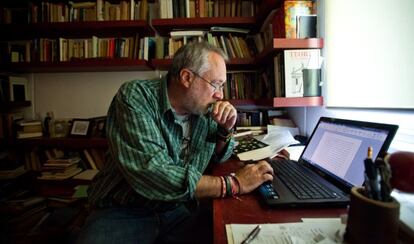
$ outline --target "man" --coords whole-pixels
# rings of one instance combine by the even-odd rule
[[[234,143],[231,137],[231,131],[235,124],[237,116],[236,110],[229,102],[223,101],[223,89],[226,78],[225,54],[219,49],[203,42],[187,44],[176,52],[166,80],[142,81],[131,81],[123,85],[115,96],[108,111],[107,132],[109,147],[105,168],[96,176],[89,192],[89,201],[95,208],[87,220],[79,239],[80,243],[209,243],[212,237],[212,224],[204,217],[212,217],[199,210],[197,203],[199,199],[232,196],[250,192],[266,181],[272,180],[273,171],[270,165],[264,161],[246,166],[231,176],[216,177],[202,174],[209,163],[222,162],[230,157]]]

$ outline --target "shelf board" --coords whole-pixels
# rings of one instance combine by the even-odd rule
[[[319,106],[323,106],[323,97],[294,97],[290,98],[282,97],[274,97],[276,98],[264,99],[229,99],[228,101],[233,105],[237,107],[252,107],[256,108],[260,107],[265,108],[273,108],[296,107],[300,107]]]
[[[108,148],[107,138],[49,138],[43,137],[41,138],[33,138],[19,139],[15,142],[20,145],[30,147],[37,146],[56,147],[77,149],[88,148]]]
[[[251,69],[256,66],[255,62],[255,58],[237,58],[235,59],[230,59],[226,64],[227,70],[238,70]],[[163,70],[165,71],[168,70],[172,62],[172,59],[153,59],[149,62],[154,69]]]
[[[30,107],[31,105],[31,101],[10,101],[8,102],[1,102],[0,107],[0,112],[5,111],[9,111],[14,109],[26,107]]]
[[[262,63],[265,59],[266,61],[269,57],[273,57],[276,52],[280,52],[287,49],[319,49],[323,48],[324,42],[323,38],[316,38],[296,39],[278,38],[274,38],[272,43],[269,43],[264,49],[261,53],[256,56],[256,62],[258,63]]]
[[[32,39],[38,37],[56,38],[60,37],[67,38],[88,38],[94,35],[101,37],[115,37],[120,36],[124,37],[129,36],[135,36],[138,32],[140,36],[154,36],[155,34],[154,30],[150,27],[146,21],[142,20],[135,20],[131,21],[96,21],[74,22],[41,23],[29,24],[0,24],[1,34],[0,40]]]
[[[253,30],[256,26],[256,17],[208,17],[204,18],[185,18],[163,19],[156,19],[152,20],[152,25],[158,32],[162,36],[168,36],[172,30],[189,30],[198,29],[209,30],[211,26],[219,26],[228,27],[243,28]]]
[[[273,107],[300,107],[319,106],[323,106],[323,97],[288,97],[290,98],[282,97],[277,97],[273,99]]]
[[[16,72],[31,72],[35,73],[48,72],[52,73],[61,72],[101,72],[124,71],[144,71],[153,70],[150,66],[148,61],[144,60],[135,60],[124,58],[119,59],[103,58],[99,58],[97,59],[81,59],[65,62],[43,62],[21,63],[14,63],[8,64],[7,69]]]

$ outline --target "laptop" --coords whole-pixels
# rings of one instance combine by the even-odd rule
[[[399,126],[387,124],[321,117],[313,131],[311,136],[298,161],[288,160],[268,160],[274,169],[275,175],[272,182],[266,183],[259,187],[259,191],[268,205],[274,207],[323,207],[346,206],[349,202],[350,189],[354,186],[362,186],[364,181],[364,166],[363,162],[367,155],[367,149],[370,145],[373,149],[373,158],[384,156]],[[304,174],[304,180],[295,178],[296,174]],[[321,184],[321,188],[314,184]],[[295,186],[298,182],[301,186]]]

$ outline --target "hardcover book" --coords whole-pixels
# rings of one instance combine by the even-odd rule
[[[303,76],[302,69],[318,69],[320,66],[322,60],[320,56],[320,49],[304,49],[300,50],[284,50],[285,75],[285,97],[303,97],[304,86],[303,83]]]

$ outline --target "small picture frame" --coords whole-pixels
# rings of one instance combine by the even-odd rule
[[[72,121],[71,128],[69,134],[70,136],[79,137],[87,137],[91,134],[90,133],[92,126],[91,127],[92,121],[89,119],[73,119]]]
[[[93,120],[92,131],[91,133],[93,137],[105,137],[105,133],[106,121],[107,117],[105,116],[99,116],[101,117],[97,117],[90,119]]]
[[[50,137],[55,138],[62,138],[67,136],[69,124],[67,120],[63,119],[59,119],[52,121],[49,128]]]
[[[10,101],[25,101],[29,99],[27,99],[28,89],[28,81],[26,78],[22,77],[16,77],[10,76],[9,80],[10,92]]]

